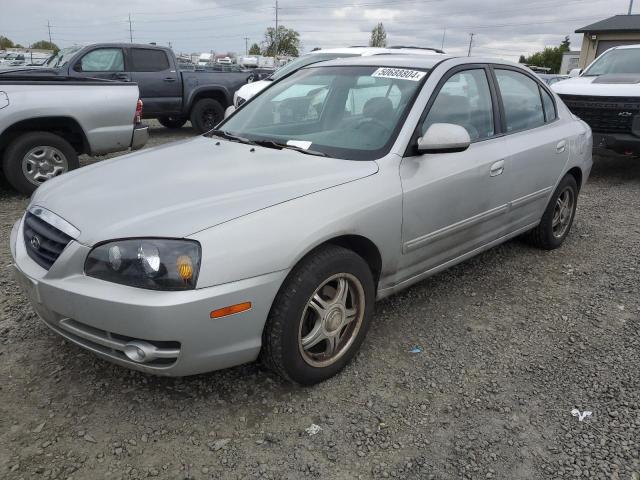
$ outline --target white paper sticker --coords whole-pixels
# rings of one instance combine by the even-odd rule
[[[371,76],[373,77],[386,78],[406,80],[418,82],[426,75],[427,72],[407,69],[405,69],[384,67],[382,68],[378,68]]]
[[[293,146],[301,148],[305,150],[309,149],[312,143],[311,141],[297,140],[287,140],[287,145]]]

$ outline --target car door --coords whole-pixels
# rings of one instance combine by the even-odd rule
[[[97,78],[128,81],[129,77],[125,69],[125,59],[123,49],[118,47],[99,47],[86,52],[72,67],[72,75],[93,78]]]
[[[495,65],[493,69],[500,101],[506,146],[509,155],[513,194],[509,216],[509,222],[514,230],[528,226],[540,219],[550,196],[568,160],[570,144],[570,137],[558,120],[555,102],[547,88],[533,76],[518,69]]]
[[[421,135],[434,123],[450,123],[463,126],[469,132],[472,142],[468,149],[461,152],[417,155],[415,151],[404,158],[401,163],[400,174],[403,191],[403,223],[402,230],[403,252],[401,269],[408,278],[414,276],[460,257],[504,235],[506,231],[505,220],[511,196],[505,140],[498,135],[499,115],[489,69],[482,65],[464,66],[447,72],[428,104],[416,136]]]
[[[177,114],[181,111],[182,97],[181,84],[178,71],[172,67],[166,51],[160,49],[133,47],[129,51],[132,80],[138,84],[142,101],[144,105],[143,111],[146,116]]]

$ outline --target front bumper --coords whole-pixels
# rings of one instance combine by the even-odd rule
[[[149,133],[147,124],[140,124],[135,126],[133,132],[131,144],[131,150],[137,150],[143,147],[147,142],[149,138]]]
[[[630,134],[625,134],[619,133],[615,134],[611,133],[603,133],[593,132],[593,147],[613,150],[619,153],[631,153],[636,154],[640,153],[640,137]]]
[[[49,271],[45,270],[28,257],[22,238],[22,220],[13,227],[10,243],[15,265],[15,276],[36,312],[49,327],[60,335],[110,361],[126,367],[160,375],[185,376],[230,367],[255,360],[259,354],[263,327],[275,295],[286,275],[286,271],[276,272],[231,283],[188,291],[162,292],[129,287],[88,277],[82,273],[84,260],[91,249],[72,240]],[[152,362],[140,363],[131,360],[123,354],[124,344],[138,341],[146,342],[156,347],[161,356]],[[209,317],[212,310],[247,301],[253,302],[249,311],[214,320]]]

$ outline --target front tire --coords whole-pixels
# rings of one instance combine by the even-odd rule
[[[574,219],[577,206],[578,192],[577,184],[575,179],[571,174],[567,174],[561,181],[553,194],[538,226],[528,233],[528,241],[539,248],[547,250],[555,249],[561,246],[568,235]]]
[[[218,101],[210,98],[205,98],[197,101],[191,111],[190,119],[193,127],[199,133],[204,133],[211,130],[224,119],[224,109]]]
[[[166,128],[171,129],[178,129],[182,127],[186,123],[187,119],[183,117],[175,116],[167,116],[165,117],[159,117],[158,122]]]
[[[329,245],[320,249],[303,259],[288,276],[275,299],[264,330],[261,357],[266,366],[287,380],[304,385],[316,384],[333,376],[348,364],[359,348],[368,330],[374,309],[375,295],[374,279],[369,267],[363,259],[352,251],[339,246]]]
[[[47,132],[30,132],[19,136],[10,143],[5,152],[3,160],[3,172],[9,183],[17,190],[26,195],[30,195],[36,188],[47,180],[79,167],[78,156],[73,146],[60,136]]]

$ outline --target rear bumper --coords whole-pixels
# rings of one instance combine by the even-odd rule
[[[640,153],[640,137],[636,137],[635,135],[618,133],[619,134],[593,132],[593,147],[613,150],[619,153],[633,153],[635,154]]]
[[[131,145],[131,150],[137,150],[143,147],[147,143],[149,136],[148,126],[144,124],[141,124],[135,127],[134,127]]]

